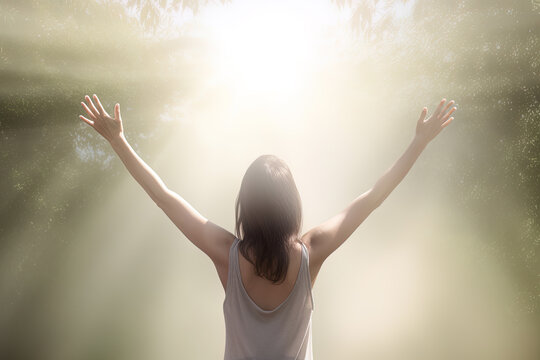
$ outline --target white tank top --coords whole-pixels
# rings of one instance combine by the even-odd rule
[[[311,323],[314,307],[309,270],[309,252],[302,242],[302,257],[300,269],[294,286],[288,297],[278,306],[272,310],[263,310],[250,298],[242,283],[238,259],[238,247],[239,239],[235,238],[229,253],[229,261],[228,278],[223,306],[226,329],[226,340],[224,360],[249,360],[313,360]]]

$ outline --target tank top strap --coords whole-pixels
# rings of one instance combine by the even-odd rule
[[[309,252],[306,246],[303,242],[301,242],[302,248],[302,254],[303,258],[302,265],[304,267],[303,272],[303,282],[305,283],[308,296],[310,299],[312,309],[314,309],[314,303],[313,299],[311,281],[311,277],[309,267]]]
[[[237,283],[238,276],[237,272],[239,271],[237,266],[238,262],[238,253],[237,248],[239,240],[238,238],[235,238],[230,248],[229,253],[228,277],[227,282],[226,293],[230,293],[234,289],[238,289],[238,281]]]

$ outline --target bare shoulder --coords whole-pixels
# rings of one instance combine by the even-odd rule
[[[318,246],[317,247],[318,242],[314,240],[318,237],[317,236],[318,228],[315,227],[301,236],[301,241],[306,247],[309,253],[310,260],[310,264],[317,264],[322,265],[324,259],[320,256]]]
[[[322,265],[321,256],[317,253],[317,249],[314,246],[313,235],[313,231],[311,231],[306,233],[302,236],[300,241],[304,244],[308,251],[309,257],[309,269],[311,280],[311,284],[313,288],[314,283]]]
[[[229,257],[230,249],[236,237],[235,235],[225,230],[226,231],[220,231],[216,234],[215,243],[215,250],[210,257],[216,269],[221,283],[224,289],[226,289],[229,264]]]
[[[236,237],[235,235],[228,231],[223,231],[216,235],[215,244],[216,251],[211,258],[214,263],[218,266],[228,266],[230,249]]]

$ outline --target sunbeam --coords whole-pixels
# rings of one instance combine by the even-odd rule
[[[80,360],[210,359],[223,358],[226,335],[223,309],[225,294],[213,261],[191,242],[139,185],[107,140],[78,118],[85,95],[98,94],[107,112],[120,103],[126,140],[163,182],[208,219],[230,232],[235,232],[235,203],[247,168],[259,155],[274,154],[288,163],[302,200],[302,234],[337,214],[377,182],[400,156],[417,133],[417,119],[424,106],[431,115],[440,98],[455,99],[459,109],[454,122],[426,147],[398,187],[325,262],[314,286],[313,342],[314,358],[359,359],[540,359],[538,283],[538,152],[540,128],[537,78],[540,49],[539,11],[529,2],[494,3],[478,0],[468,2],[307,0],[160,1],[118,0],[45,1],[0,3],[0,186],[0,359]]]

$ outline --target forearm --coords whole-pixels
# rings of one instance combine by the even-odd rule
[[[124,164],[128,171],[133,177],[142,187],[159,207],[159,201],[167,191],[167,187],[161,179],[138,155],[133,149],[123,135],[110,143],[113,149]]]
[[[404,178],[427,145],[425,141],[415,137],[402,155],[380,178],[373,187],[372,190],[377,200],[377,204],[381,204]]]

